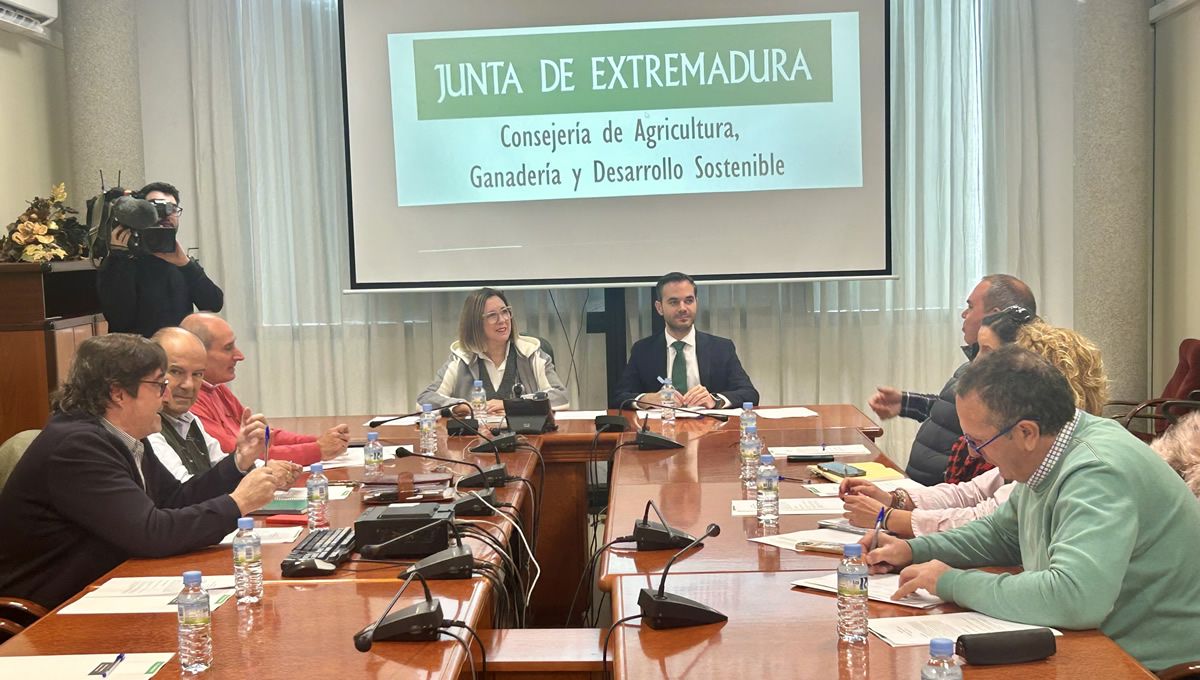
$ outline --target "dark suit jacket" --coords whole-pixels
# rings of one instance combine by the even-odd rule
[[[229,494],[242,479],[232,455],[181,485],[158,460],[147,443],[142,464],[145,486],[135,469],[133,456],[118,438],[103,428],[97,417],[57,414],[21,457],[0,495],[0,594],[25,598],[52,609],[130,557],[161,557],[192,551],[217,543],[235,527],[240,511]]]
[[[729,399],[732,407],[737,407],[748,401],[758,405],[759,395],[739,361],[734,344],[731,340],[696,331],[696,353],[701,383],[712,393],[718,393]],[[664,333],[659,333],[636,342],[615,393],[610,399],[610,408],[620,408],[622,403],[643,393],[656,392],[661,388],[657,378],[664,375],[667,368],[667,345]]]

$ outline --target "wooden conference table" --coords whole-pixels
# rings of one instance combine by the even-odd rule
[[[651,498],[673,527],[698,536],[711,521],[722,525],[722,533],[675,562],[667,581],[667,590],[716,607],[731,617],[723,624],[656,632],[634,622],[617,627],[607,655],[618,678],[727,677],[757,672],[767,677],[916,678],[927,653],[919,648],[892,648],[875,638],[858,654],[841,654],[836,644],[834,596],[789,587],[790,580],[836,569],[835,556],[787,551],[747,541],[762,532],[754,518],[731,518],[730,500],[744,497],[737,475],[737,418],[724,422],[680,419],[673,430],[683,449],[647,452],[619,446],[633,435],[597,434],[591,421],[563,420],[558,431],[528,438],[546,460],[537,557],[543,569],[531,607],[531,623],[546,630],[487,632],[496,596],[485,579],[429,582],[449,618],[460,618],[479,630],[488,643],[490,674],[506,677],[600,677],[600,630],[560,629],[587,560],[586,482],[590,460],[606,460],[615,451],[606,539],[629,533]],[[289,677],[335,672],[351,677],[468,678],[462,649],[453,641],[378,644],[366,655],[353,650],[352,635],[377,617],[396,590],[398,566],[348,563],[332,578],[280,579],[279,562],[292,546],[264,545],[266,600],[254,608],[228,603],[214,613],[215,677]],[[0,655],[174,651],[174,615],[64,615],[53,613],[1,647]],[[966,678],[1153,678],[1102,633],[1067,632],[1054,658],[1033,664],[967,669]],[[869,453],[837,457],[844,461],[887,460],[872,441],[882,430],[851,405],[812,406],[818,417],[759,421],[767,445],[862,444]],[[600,586],[612,595],[613,621],[637,611],[637,592],[654,584],[672,553],[612,550],[600,557]],[[176,575],[191,567],[215,574],[231,572],[229,547],[219,547],[163,560],[130,560],[94,584],[113,576]],[[272,425],[297,432],[317,432],[336,422],[348,422],[354,440],[364,441],[368,416],[274,419]],[[501,454],[511,473],[538,481],[538,466],[531,452]],[[333,526],[349,526],[362,509],[356,493],[333,505]],[[418,439],[413,427],[378,427],[384,443],[411,445]],[[500,494],[529,517],[531,503],[523,485],[512,483]],[[817,516],[782,517],[780,533],[815,527]],[[871,616],[921,615],[926,612],[873,602]],[[472,438],[443,438],[444,448],[457,458]],[[429,462],[405,459],[390,464],[412,472]],[[332,479],[356,479],[361,469],[331,470]],[[415,583],[396,606],[418,602],[420,589]],[[783,485],[783,497],[808,495],[798,484]],[[783,475],[802,477],[804,466],[781,464]],[[478,542],[471,541],[478,559],[498,559]],[[179,670],[174,660],[159,676],[173,677]],[[947,604],[932,613],[958,610]]]

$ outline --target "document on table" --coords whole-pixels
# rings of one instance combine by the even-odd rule
[[[275,491],[275,500],[307,500],[307,489],[304,487],[295,487],[285,490],[279,490]],[[353,490],[351,486],[338,484],[340,485],[331,485],[328,490],[328,498],[330,501],[347,499]]]
[[[927,646],[931,639],[940,637],[955,640],[962,634],[988,633],[1039,628],[1041,627],[1004,621],[975,612],[960,612],[960,613],[918,616],[870,618],[868,622],[869,630],[892,646]],[[1051,628],[1051,632],[1056,636],[1062,636],[1061,631]]]
[[[637,420],[641,420],[647,417],[652,420],[657,419],[661,419],[662,411],[657,409],[653,410],[640,410],[636,411]],[[697,418],[703,417],[700,414],[696,413],[681,411],[676,411],[675,416],[680,419]]]
[[[750,541],[771,545],[785,549],[795,549],[795,544],[802,540],[806,541],[836,543],[842,544],[857,543],[859,537],[851,534],[829,529],[817,529],[813,530],[804,530],[771,536],[766,536],[750,538]]]
[[[571,421],[576,420],[583,421],[594,420],[597,416],[608,415],[607,411],[600,410],[598,411],[558,411],[554,412],[554,417],[556,421]]]
[[[880,489],[887,492],[890,492],[900,488],[907,489],[922,489],[927,487],[914,480],[905,478],[896,480],[881,480],[873,483]],[[829,497],[838,495],[839,487],[839,483],[816,483],[803,485],[803,488],[820,497]]]
[[[407,416],[409,417],[400,418],[374,427],[397,426],[408,426],[418,424],[420,416]],[[377,416],[362,424],[363,427],[372,427],[370,423],[377,420],[391,418],[396,416]]]
[[[123,577],[110,579],[90,593],[60,610],[62,614],[176,613],[177,609],[174,601],[183,587],[181,576],[166,576],[162,577]],[[234,576],[230,575],[203,575],[202,585],[210,594],[211,607],[213,611],[233,596]]]
[[[52,678],[64,680],[78,679],[82,680],[100,677],[100,672],[105,672],[104,678],[151,678],[174,656],[175,652],[143,653],[123,653],[123,658],[110,669],[106,670],[107,665],[111,667],[119,654],[114,652],[102,654],[80,654],[0,657],[0,677],[11,678]]]
[[[779,514],[786,515],[815,514],[820,515],[843,514],[843,502],[838,498],[785,498],[779,500]],[[732,516],[754,516],[757,512],[757,500],[732,500]]]
[[[826,455],[871,454],[865,445],[857,444],[848,445],[789,446],[770,446],[771,453],[777,457],[789,455],[817,456]]]
[[[921,609],[927,609],[941,604],[945,601],[921,589],[900,600],[892,600],[891,596],[899,587],[899,574],[877,574],[869,576],[868,589],[868,599],[903,606]],[[821,576],[801,579],[791,582],[791,585],[834,593],[837,594],[837,572]]]
[[[755,412],[759,418],[776,419],[794,418],[805,417],[813,417],[818,415],[816,412],[804,407],[782,407],[778,408],[756,409]]]
[[[262,544],[289,544],[295,542],[301,532],[302,528],[298,526],[290,527],[256,527],[255,532]],[[235,530],[223,538],[220,545],[231,545],[233,538],[238,531]]]
[[[365,465],[363,446],[351,446],[342,454],[332,459],[322,462],[323,469],[326,470],[349,467],[361,467]],[[398,447],[393,446],[391,447],[384,447],[384,460],[394,456],[394,452]],[[303,470],[308,471],[310,466],[305,466]]]

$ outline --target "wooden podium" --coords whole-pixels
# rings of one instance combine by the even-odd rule
[[[64,262],[0,264],[0,443],[19,431],[43,428],[49,416],[49,396],[65,379],[78,344],[90,336],[107,333],[107,323],[101,314],[96,287],[96,271],[90,260]]]

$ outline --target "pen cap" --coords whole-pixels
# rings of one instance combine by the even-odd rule
[[[370,442],[378,440],[378,432],[371,431],[367,433],[367,441]]]
[[[237,520],[237,528],[240,530],[250,530],[254,529],[254,519],[251,517],[242,517]]]
[[[183,583],[187,586],[200,585],[202,578],[201,571],[197,570],[183,571]]]
[[[862,556],[862,546],[858,543],[849,543],[844,545],[843,550],[843,557],[852,557],[856,558]]]

